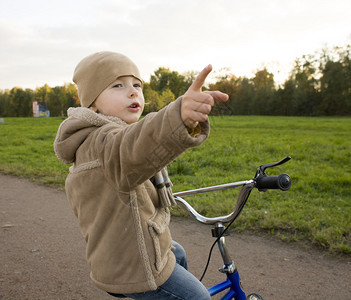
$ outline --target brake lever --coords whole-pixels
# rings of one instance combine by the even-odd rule
[[[267,168],[269,168],[284,164],[285,163],[291,159],[291,158],[292,157],[288,156],[278,162],[271,163],[265,164],[260,166],[257,171],[255,177],[259,176],[260,175],[264,175]]]

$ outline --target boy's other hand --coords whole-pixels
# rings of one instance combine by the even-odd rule
[[[215,101],[219,101],[223,102],[228,100],[228,95],[219,91],[202,91],[202,86],[203,86],[208,75],[212,71],[212,67],[213,66],[209,65],[203,69],[183,96],[182,100],[181,113],[181,117],[185,125],[189,128],[195,128],[199,122],[205,122],[208,118],[208,114],[210,113]]]

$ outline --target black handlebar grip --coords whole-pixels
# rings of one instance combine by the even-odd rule
[[[257,181],[256,187],[260,190],[267,189],[281,189],[282,191],[286,191],[290,188],[291,184],[291,179],[289,175],[284,173],[277,176],[263,176],[258,178]]]

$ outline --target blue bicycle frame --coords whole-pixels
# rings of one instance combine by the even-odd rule
[[[228,275],[228,276],[227,280],[217,284],[214,286],[208,289],[209,292],[211,296],[213,296],[229,288],[231,289],[220,299],[226,300],[233,299],[244,300],[246,299],[246,295],[242,290],[240,285],[240,281],[238,272],[236,272],[236,273]]]
[[[225,295],[220,299],[226,300],[233,299],[242,300],[246,300],[246,295],[242,289],[240,280],[239,273],[233,261],[229,263],[225,263],[224,266],[219,270],[227,275],[227,279],[226,280],[211,287],[208,290],[211,296],[213,296],[225,290],[229,289]],[[225,242],[225,238],[221,237],[218,241],[219,249],[223,258],[224,262],[227,260],[230,260],[226,247]]]

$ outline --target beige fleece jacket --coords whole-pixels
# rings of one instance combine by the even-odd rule
[[[69,108],[68,113],[69,117],[60,125],[54,145],[55,152],[58,158],[66,163],[74,162],[67,177],[65,187],[68,200],[78,220],[81,231],[87,243],[86,254],[93,282],[101,289],[114,293],[137,293],[156,289],[168,279],[175,267],[175,258],[171,250],[171,235],[169,230],[170,214],[169,209],[161,207],[156,189],[149,179],[155,174],[187,149],[201,144],[209,134],[209,122],[201,123],[201,133],[196,137],[190,136],[180,117],[181,97],[158,112],[149,114],[139,122],[129,125],[118,118],[104,116],[86,108]]]

